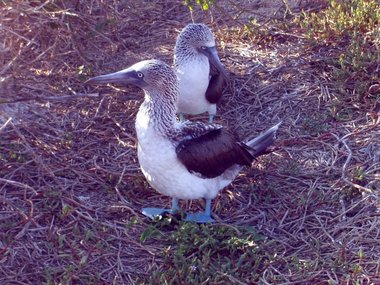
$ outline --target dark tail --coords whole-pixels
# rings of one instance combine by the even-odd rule
[[[266,153],[267,148],[272,145],[275,139],[276,132],[281,124],[281,122],[280,122],[263,133],[249,141],[245,143],[249,148],[248,151],[254,156],[252,157],[257,157]]]

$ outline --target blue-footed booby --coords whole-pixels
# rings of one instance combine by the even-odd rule
[[[179,210],[178,199],[206,199],[205,212],[187,214],[185,220],[200,222],[211,222],[211,200],[216,197],[219,191],[231,183],[244,165],[250,166],[253,160],[260,155],[265,153],[267,149],[274,141],[276,132],[280,124],[274,126],[255,138],[246,142],[239,141],[220,125],[207,123],[186,121],[182,122],[176,120],[177,103],[179,94],[179,86],[177,77],[173,69],[163,62],[158,60],[146,60],[135,64],[128,68],[111,74],[98,76],[88,80],[87,83],[96,84],[112,83],[131,84],[142,88],[145,95],[136,117],[135,125],[138,142],[137,153],[139,162],[142,172],[150,185],[161,194],[172,197],[172,209],[150,208],[145,208],[141,211],[151,218],[167,212],[172,213]]]
[[[227,74],[218,56],[216,48],[215,39],[210,29],[205,24],[188,24],[180,33],[176,41],[174,59],[174,63],[179,81],[179,88],[180,94],[178,104],[178,112],[181,120],[184,120],[184,114],[189,114],[194,115],[208,112],[209,116],[209,121],[211,124],[216,113],[216,104],[220,99],[228,78]]]

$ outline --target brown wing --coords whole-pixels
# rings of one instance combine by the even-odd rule
[[[248,148],[244,143],[237,142],[237,140],[229,133],[222,129],[218,129],[206,133],[196,138],[188,139],[180,142],[176,149],[177,155],[179,159],[186,167],[191,172],[195,172],[200,174],[206,178],[213,178],[219,176],[226,170],[235,164],[244,165],[250,165],[254,157],[249,153]]]
[[[210,103],[215,104],[219,102],[222,96],[223,91],[227,81],[225,77],[222,74],[218,73],[220,74],[212,75],[212,76],[210,80],[209,85],[206,91],[206,98]]]

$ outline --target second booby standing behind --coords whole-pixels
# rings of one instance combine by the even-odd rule
[[[180,33],[176,41],[174,60],[176,71],[179,81],[179,91],[180,93],[178,105],[178,112],[181,120],[184,120],[184,114],[197,115],[208,111],[209,117],[211,123],[216,113],[216,104],[220,99],[228,78],[227,74],[218,56],[214,37],[210,29],[205,24],[188,24]]]

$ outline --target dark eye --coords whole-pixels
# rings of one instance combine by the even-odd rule
[[[202,51],[203,50],[206,50],[208,48],[205,46],[201,46]]]
[[[137,76],[140,78],[143,78],[144,76],[145,75],[141,72],[137,72]]]

